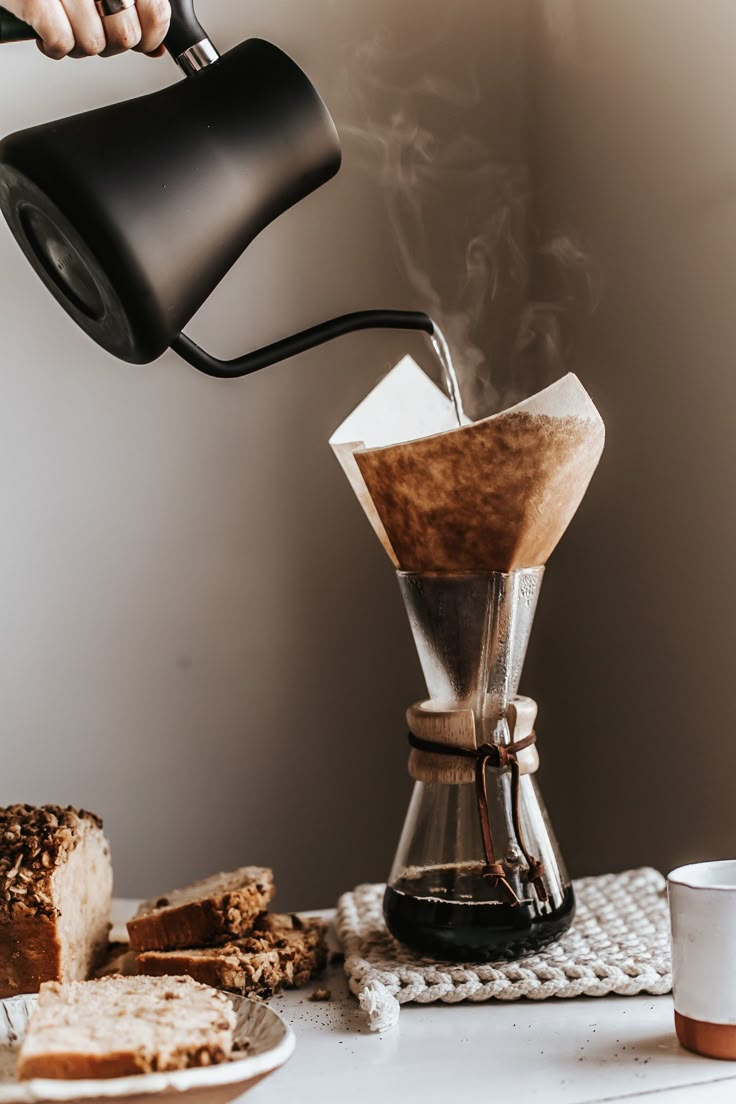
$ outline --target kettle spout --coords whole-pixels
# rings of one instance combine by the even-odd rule
[[[369,310],[346,314],[321,323],[242,356],[229,360],[220,360],[205,351],[184,334],[180,334],[171,344],[171,348],[193,367],[205,374],[218,378],[235,378],[242,377],[347,334],[366,329],[393,329],[425,332],[432,337],[435,333],[435,324],[427,314],[420,312],[389,310]]]

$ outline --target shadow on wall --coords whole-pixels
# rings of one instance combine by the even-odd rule
[[[678,0],[630,0],[593,4],[552,0],[538,8],[552,34],[541,23],[536,56],[535,146],[546,195],[541,215],[557,224],[569,220],[588,236],[606,282],[602,305],[577,351],[576,368],[600,406],[608,427],[606,453],[587,500],[550,565],[540,606],[527,685],[540,701],[544,791],[565,852],[576,874],[651,862],[665,870],[685,861],[731,855],[734,841],[730,777],[736,761],[731,738],[736,712],[731,686],[736,596],[727,567],[736,552],[736,512],[729,493],[736,469],[732,415],[736,394],[733,370],[733,296],[736,289],[736,211],[732,203],[736,164],[729,109],[734,81],[731,46],[736,28],[736,11],[724,0],[697,6]]]

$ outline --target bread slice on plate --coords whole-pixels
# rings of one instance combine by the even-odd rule
[[[248,936],[214,947],[145,952],[137,956],[138,973],[157,976],[186,974],[206,984],[241,994],[267,998],[283,987],[296,987],[306,983],[314,973],[324,967],[326,959],[325,933],[326,925],[318,920],[304,920],[292,915],[267,915],[258,921],[259,927]]]
[[[53,980],[78,980],[87,978],[106,948],[111,905],[112,873],[109,845],[102,830],[102,821],[92,813],[70,807],[15,805],[0,809],[0,998],[37,991],[43,982]]]
[[[238,937],[250,932],[259,915],[265,911],[275,891],[272,871],[267,868],[249,866],[227,873],[220,873],[171,892],[156,900],[144,903],[127,925],[131,950],[140,951],[202,946],[225,942],[233,936]]]
[[[228,997],[189,978],[111,977],[87,982],[47,983],[42,988],[18,1056],[17,1075],[20,1080],[35,1078],[66,1079],[103,1079],[213,1065],[231,1057],[236,1017]]]

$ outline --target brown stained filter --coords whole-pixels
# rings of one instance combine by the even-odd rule
[[[359,450],[353,455],[402,571],[505,571],[544,564],[572,519],[598,463],[604,443],[604,428],[600,418],[529,413],[517,409],[447,433],[373,450]]]

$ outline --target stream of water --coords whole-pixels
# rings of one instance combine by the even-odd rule
[[[448,344],[442,330],[434,322],[434,332],[431,336],[432,345],[442,368],[445,387],[448,395],[452,402],[458,426],[462,426],[464,422],[464,412],[461,393],[458,379]]]

